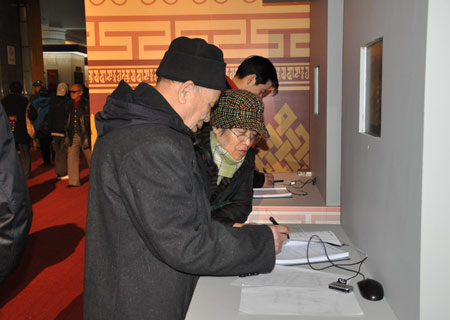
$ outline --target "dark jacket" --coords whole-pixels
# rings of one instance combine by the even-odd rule
[[[49,129],[51,133],[55,133],[64,134],[66,121],[65,114],[66,113],[65,109],[66,105],[70,100],[65,96],[55,96],[50,99],[48,117]]]
[[[80,111],[80,116],[81,136],[80,134],[82,148],[85,149],[90,148],[91,141],[90,124],[90,114],[89,101],[83,98],[82,99],[78,107]],[[65,138],[65,142],[66,146],[71,146],[73,142],[74,131],[73,122],[74,108],[75,110],[74,104],[71,99],[66,105],[66,113]]]
[[[11,127],[13,127],[14,139],[16,144],[28,144],[30,140],[26,127],[26,119],[25,121],[26,110],[28,103],[27,99],[24,96],[16,94],[8,94],[2,101],[2,103],[11,123]]]
[[[8,119],[0,103],[0,179],[1,183],[0,192],[0,286],[8,275],[15,270],[21,259],[26,243],[32,220],[32,207],[25,178],[17,154],[15,144],[8,120]]]
[[[217,184],[218,174],[218,169],[212,158],[210,143],[210,136],[211,126],[204,126],[199,136],[199,143],[201,147],[199,155],[205,168],[208,173],[207,177],[213,218],[227,225],[232,226],[235,222],[244,223],[252,210],[253,189],[252,188],[255,157],[253,149],[249,149],[242,165],[234,174],[232,178],[223,178],[218,186]]]
[[[144,319],[173,320],[184,319],[199,275],[236,275],[257,272],[270,272],[274,266],[275,256],[272,232],[267,226],[249,226],[242,228],[227,227],[216,221],[211,221],[210,204],[204,188],[202,176],[194,149],[195,136],[159,92],[147,84],[142,83],[133,91],[123,80],[108,99],[103,110],[96,115],[98,137],[93,153],[90,174],[90,189],[87,219],[83,319]]]

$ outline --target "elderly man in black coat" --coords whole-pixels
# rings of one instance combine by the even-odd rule
[[[3,107],[0,102],[0,179],[1,183],[0,194],[0,286],[11,272],[13,272],[20,262],[26,243],[32,220],[32,208],[27,185],[17,154],[15,143],[8,119]]]
[[[209,119],[210,111],[224,88],[225,68],[222,51],[200,39],[181,37],[172,42],[157,71],[159,79],[155,88],[141,82],[134,91],[124,82],[109,96],[102,112],[95,115],[98,137],[93,154],[90,176],[90,190],[87,220],[83,319],[141,319],[175,320],[185,318],[199,275],[221,276],[270,272],[274,266],[276,252],[280,250],[288,229],[284,226],[249,225],[239,228],[229,227],[211,219],[210,205],[201,170],[196,158],[196,131]]]

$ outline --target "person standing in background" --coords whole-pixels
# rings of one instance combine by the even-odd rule
[[[29,101],[32,102],[36,99],[40,97],[40,92],[43,86],[42,87],[42,82],[41,80],[37,80],[32,84],[34,92],[31,96],[30,95]]]
[[[67,148],[64,142],[64,129],[66,121],[66,113],[65,108],[69,100],[67,96],[68,86],[66,83],[58,83],[56,95],[50,99],[49,105],[48,122],[49,128],[52,138],[52,145],[55,155],[54,159],[55,165],[55,172],[58,178],[62,180],[68,180],[67,169]]]
[[[52,161],[51,161],[53,153],[51,146],[52,137],[49,130],[48,125],[48,117],[49,103],[50,99],[48,96],[48,91],[45,89],[41,89],[39,93],[39,97],[33,100],[32,104],[34,108],[37,112],[37,117],[34,123],[36,130],[36,139],[38,139],[44,166],[52,166]]]
[[[66,106],[67,112],[65,130],[65,143],[68,148],[68,167],[69,183],[66,187],[68,188],[80,186],[79,163],[79,159],[80,149],[81,149],[86,159],[89,167],[90,166],[91,154],[90,144],[91,140],[90,125],[90,113],[89,102],[83,96],[84,91],[82,85],[74,83],[69,91],[71,99]]]
[[[10,84],[8,94],[2,101],[5,111],[8,116],[14,136],[15,143],[24,174],[27,179],[31,177],[30,139],[26,126],[27,107],[28,103],[27,99],[22,95],[23,87],[21,83],[17,81],[15,81]],[[30,110],[35,111],[31,106]],[[34,118],[36,115],[34,111]]]

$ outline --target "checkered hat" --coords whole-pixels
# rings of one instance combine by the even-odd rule
[[[267,139],[269,134],[264,124],[264,105],[261,98],[254,94],[245,90],[226,90],[220,97],[217,105],[211,110],[210,123],[214,127],[227,129],[236,128],[250,129],[255,131],[260,135]]]

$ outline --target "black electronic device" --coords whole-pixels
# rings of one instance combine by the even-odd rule
[[[344,292],[349,293],[353,291],[353,286],[349,285],[346,284],[346,280],[340,278],[337,282],[334,282],[329,284],[329,288],[332,289]]]
[[[360,291],[362,297],[368,300],[377,301],[383,299],[384,295],[384,292],[383,287],[380,282],[376,281],[377,280],[367,278],[358,282],[359,291]]]

